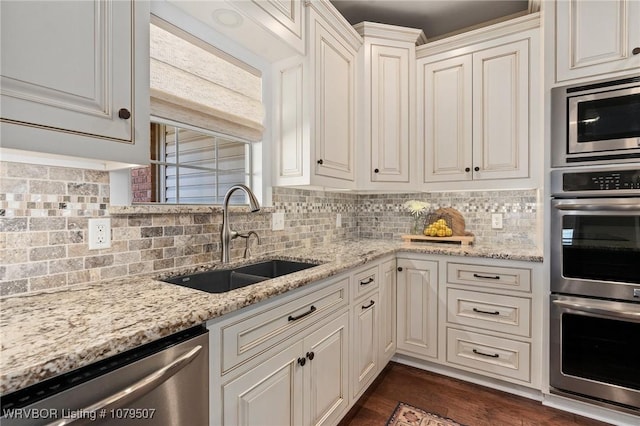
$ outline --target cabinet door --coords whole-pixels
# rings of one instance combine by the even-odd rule
[[[355,53],[346,43],[342,42],[337,34],[329,30],[320,19],[313,19],[312,48],[314,74],[314,103],[313,138],[315,145],[315,174],[318,175],[354,181],[355,107]]]
[[[304,351],[302,356],[306,355],[307,364],[304,368],[305,379],[304,392],[308,397],[305,407],[304,425],[332,425],[337,423],[344,413],[349,404],[348,385],[348,373],[349,335],[348,331],[349,315],[347,311],[340,316],[304,339]]]
[[[438,283],[437,262],[406,259],[398,259],[397,292],[398,351],[417,357],[437,357],[437,310],[438,306],[437,293]]]
[[[1,68],[2,118],[10,121],[53,130],[100,137],[130,143],[133,136],[133,119],[118,118],[118,111],[125,108],[133,115],[133,62],[133,4],[128,1],[92,1],[70,2],[32,1],[2,2],[2,64]]]
[[[410,127],[409,106],[409,48],[404,48],[378,45],[372,44],[371,49],[371,118],[371,161],[370,178],[372,182],[409,182],[409,131]]]
[[[638,22],[640,15],[640,3],[636,0],[610,0],[588,1],[568,0],[570,1],[556,1],[556,80],[561,81],[640,68],[640,54],[633,55],[633,48],[640,48],[640,26]]]
[[[305,359],[302,340],[276,355],[239,377],[223,386],[223,410],[222,417],[224,425],[251,426],[257,425],[274,426],[297,426],[303,424],[303,395],[304,366],[299,365],[298,358]]]
[[[353,401],[357,400],[360,394],[374,378],[378,371],[378,336],[379,314],[380,310],[379,301],[379,295],[377,292],[367,297],[361,299],[352,307],[353,328],[352,369],[352,393]]]
[[[517,42],[473,53],[473,179],[496,179],[529,177],[528,161],[529,153],[529,55],[527,39]]]
[[[381,263],[380,270],[380,309],[379,322],[378,326],[379,332],[379,368],[383,368],[395,354],[396,348],[396,259]]]
[[[418,91],[421,100],[418,108],[419,120],[418,141],[424,145],[424,182],[464,181],[472,179],[471,169],[472,165],[472,57],[467,55],[431,63],[423,63],[419,66]]]

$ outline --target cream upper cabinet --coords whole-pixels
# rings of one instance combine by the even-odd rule
[[[356,62],[357,52],[362,43],[361,38],[346,22],[328,2],[310,2],[307,8],[308,43],[306,56],[291,58],[274,64],[275,105],[274,110],[275,123],[274,132],[276,143],[276,162],[275,185],[318,185],[340,188],[355,188]]]
[[[540,90],[538,48],[538,20],[528,16],[513,26],[505,24],[421,46],[417,50],[417,142],[422,189],[488,189],[522,185],[521,179],[529,179],[534,186],[542,159],[533,147],[540,136],[538,126],[540,111]]]
[[[361,51],[360,60],[362,66],[359,74],[364,86],[362,97],[363,106],[359,122],[362,126],[358,152],[363,152],[364,156],[358,156],[358,187],[369,189],[410,189],[411,172],[415,165],[411,161],[415,156],[415,66],[415,53],[416,43],[423,43],[425,39],[421,30],[400,27],[369,22],[364,22],[354,26],[364,39],[364,47]]]
[[[418,89],[424,96],[422,140],[424,147],[424,183],[451,181],[489,179],[521,178],[529,175],[528,159],[529,151],[529,48],[527,39],[479,51],[471,54],[429,63],[428,59],[420,61],[419,69],[425,85]]]
[[[130,163],[147,163],[149,159],[149,72],[148,68],[149,32],[149,3],[136,1],[28,2],[1,2],[1,89],[2,147]]]
[[[640,67],[640,10],[640,3],[636,0],[602,0],[592,1],[564,0],[555,2],[556,24],[556,82],[595,76],[604,76],[611,73],[637,72]]]

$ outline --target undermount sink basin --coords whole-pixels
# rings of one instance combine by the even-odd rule
[[[242,273],[272,278],[278,277],[303,270],[316,266],[317,264],[293,261],[281,260],[270,260],[254,264],[236,268],[234,270]]]
[[[318,265],[310,263],[281,260],[270,260],[254,264],[239,267],[232,269],[221,269],[170,278],[163,280],[166,282],[211,293],[223,293],[273,278],[289,274],[313,267]]]

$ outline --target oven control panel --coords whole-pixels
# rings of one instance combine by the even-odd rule
[[[577,171],[560,170],[552,172],[552,194],[561,195],[559,194],[578,196],[582,194],[588,194],[604,196],[625,195],[640,195],[640,168],[628,169]]]

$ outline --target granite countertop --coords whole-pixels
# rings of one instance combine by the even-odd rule
[[[442,245],[365,239],[361,240],[343,241],[306,249],[299,248],[273,253],[267,257],[321,263],[316,267],[221,294],[211,294],[157,281],[165,277],[230,266],[215,264],[171,271],[171,273],[137,276],[109,280],[58,290],[0,299],[0,394],[4,395],[65,372],[73,370],[135,347],[305,285],[343,272],[382,256],[399,252],[406,252],[542,262],[542,257],[536,248],[522,248]],[[249,261],[253,263],[261,259],[255,258]]]

